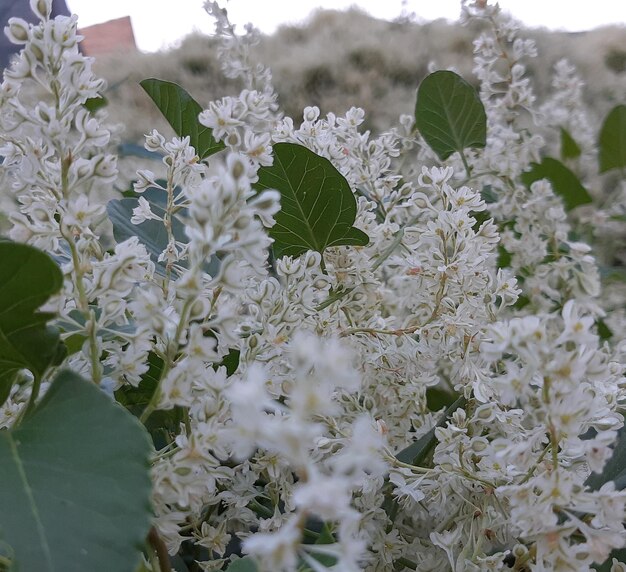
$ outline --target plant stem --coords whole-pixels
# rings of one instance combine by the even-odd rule
[[[148,404],[140,416],[140,421],[144,424],[156,408],[161,396],[160,393],[161,384],[173,366],[175,357],[178,350],[178,341],[187,322],[187,316],[192,305],[196,297],[191,297],[186,300],[180,315],[179,322],[173,340],[170,340],[166,352],[166,358],[164,361],[163,369],[159,378],[159,382],[152,395]]]
[[[19,417],[16,422],[16,426],[20,424],[33,410],[38,396],[41,384],[41,376],[35,374],[34,378],[31,393],[29,397],[29,400],[25,408],[21,412]]]
[[[148,536],[148,541],[150,545],[156,553],[159,564],[160,572],[172,572],[172,569],[166,545],[159,535],[154,525],[150,530]]]
[[[472,174],[470,165],[469,165],[466,157],[462,148],[459,152],[462,162],[467,174],[467,179],[471,179]]]
[[[404,557],[400,557],[402,558],[397,559],[395,563],[403,565],[406,568],[408,568],[412,570],[417,570],[417,564],[414,562]]]
[[[404,236],[405,229],[413,225],[418,221],[419,217],[414,217],[409,221],[400,229],[394,234],[394,239],[387,249],[383,252],[373,265],[372,267],[372,271],[375,271],[394,251],[401,243]]]

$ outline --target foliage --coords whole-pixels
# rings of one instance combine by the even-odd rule
[[[602,173],[614,168],[626,169],[626,105],[619,105],[612,109],[606,118],[602,126],[599,137],[599,149],[600,171]]]
[[[54,379],[44,397],[24,422],[15,428],[0,432],[0,476],[3,484],[0,494],[3,509],[0,520],[3,544],[10,547],[13,562],[23,570],[53,571],[58,569],[104,571],[130,569],[130,564],[139,560],[139,548],[150,526],[148,458],[150,449],[143,428],[91,383],[66,370]]]
[[[201,160],[225,148],[224,144],[216,141],[213,137],[212,130],[198,123],[198,115],[202,111],[202,107],[181,87],[172,82],[151,78],[143,80],[140,84],[161,111],[179,137],[189,137],[191,146],[195,149]]]
[[[443,161],[455,152],[463,153],[465,148],[484,148],[486,144],[487,120],[483,105],[474,89],[458,75],[449,71],[440,71],[432,73],[419,85],[415,111],[416,125],[423,138]]]
[[[549,180],[556,194],[562,197],[566,207],[569,210],[581,205],[592,203],[592,198],[588,192],[579,181],[575,174],[559,161],[552,158],[546,157],[539,163],[535,163],[531,164],[531,169],[522,175],[522,180],[525,185],[529,186],[536,181],[543,179]]]
[[[357,211],[355,198],[347,181],[328,160],[315,154],[303,146],[290,143],[278,143],[273,147],[274,163],[271,167],[262,167],[259,171],[259,181],[254,185],[258,190],[277,189],[281,194],[281,211],[275,216],[276,222],[269,234],[274,240],[273,248],[275,256],[298,256],[310,249],[322,253],[326,248],[344,245],[365,246],[369,240],[366,234],[353,226]]]
[[[51,313],[39,312],[38,308],[60,289],[62,284],[62,275],[60,269],[46,254],[26,245],[0,241],[0,405],[6,400],[20,370],[28,369],[39,382],[47,369],[57,358],[61,350],[58,331],[46,324],[55,316]]]
[[[463,2],[462,21],[480,34],[474,43],[475,88],[454,71],[435,71],[419,83],[414,115],[403,115],[393,130],[373,133],[363,109],[353,107],[341,116],[308,104],[297,121],[282,111],[270,69],[254,60],[262,39],[251,26],[240,36],[216,1],[205,6],[217,25],[212,47],[234,93],[200,106],[180,85],[151,78],[140,83],[177,136],[169,139],[155,129],[146,134],[143,151],[114,138],[106,117],[116,100],[79,52],[75,18],[50,19],[50,0],[31,0],[38,24],[11,19],[6,35],[24,48],[4,75],[0,101],[1,167],[6,236],[0,244],[0,479],[0,569],[54,570],[222,571],[529,570],[626,570],[619,561],[626,546],[623,417],[626,394],[625,183],[622,156],[624,125],[621,101],[599,126],[585,101],[583,83],[567,61],[556,62],[551,94],[538,100],[525,63],[536,55],[536,46],[496,4]],[[338,87],[350,71],[301,61],[313,100]],[[380,74],[390,62],[364,47],[347,58],[362,73]],[[415,87],[419,74],[399,61],[393,81]],[[193,75],[213,73],[210,65],[193,58],[186,65]]]

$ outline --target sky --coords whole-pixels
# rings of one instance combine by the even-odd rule
[[[66,0],[70,10],[79,15],[79,26],[86,26],[127,15],[131,16],[134,33],[138,47],[144,51],[155,51],[175,45],[179,39],[194,31],[211,33],[213,29],[212,21],[202,7],[204,0]],[[230,19],[241,32],[246,22],[251,22],[264,33],[272,33],[281,23],[302,24],[314,9],[320,7],[338,9],[345,9],[352,5],[358,6],[378,18],[394,19],[404,12],[415,13],[418,21],[427,21],[439,18],[456,20],[460,11],[460,0],[355,0],[230,0],[226,2],[222,0],[221,5],[227,7]],[[529,26],[571,31],[585,30],[608,24],[626,25],[626,0],[500,0],[501,7]]]

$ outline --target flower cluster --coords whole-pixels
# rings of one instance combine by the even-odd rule
[[[556,140],[555,130],[577,131],[583,151],[579,171],[591,184],[602,179],[592,168],[594,119],[588,116],[574,71],[564,63],[557,64],[553,97],[538,105],[522,61],[537,54],[532,42],[520,37],[516,22],[486,1],[463,2],[463,20],[486,24],[475,44],[475,70],[488,123],[487,146],[439,161],[405,115],[399,128],[375,136],[362,129],[365,111],[352,107],[343,117],[306,106],[300,124],[280,113],[269,70],[249,63],[256,32],[239,37],[216,1],[205,5],[216,20],[226,74],[244,81],[242,93],[210,103],[197,119],[225,148],[207,164],[188,136],[169,139],[155,130],[145,136],[145,149],[162,158],[157,167],[136,170],[133,182],[119,180],[104,112],[91,113],[84,103],[101,95],[106,85],[92,74],[90,59],[79,54],[75,18],[50,18],[50,0],[30,0],[39,24],[11,19],[6,34],[25,48],[6,71],[0,90],[0,152],[10,239],[46,249],[62,267],[66,283],[53,303],[68,353],[62,364],[84,374],[137,415],[151,433],[154,526],[170,552],[196,560],[201,570],[225,570],[240,557],[248,557],[262,571],[330,570],[347,571],[586,571],[626,545],[626,494],[617,483],[600,479],[622,429],[626,385],[625,316],[612,317],[610,343],[599,329],[607,308],[624,305],[624,291],[603,299],[599,261],[612,259],[598,233],[586,232],[594,218],[626,213],[626,193],[608,210],[572,216],[549,180],[525,184],[522,176]],[[274,144],[299,144],[329,161],[348,183],[357,201],[354,226],[370,237],[367,246],[334,246],[276,258],[270,233],[286,197],[259,184],[262,173],[275,162]],[[10,426],[28,399],[31,379],[24,377],[0,409],[0,426]],[[129,190],[121,197],[110,190],[115,180]],[[158,572],[154,560],[143,568]]]

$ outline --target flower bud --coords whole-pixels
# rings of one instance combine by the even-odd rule
[[[103,157],[95,166],[94,174],[98,177],[105,178],[103,179],[114,178],[117,174],[117,164],[116,157],[112,155],[108,155]]]
[[[52,0],[30,0],[30,7],[33,13],[39,17],[43,21],[49,20],[51,12],[51,8]]]
[[[8,22],[8,26],[5,27],[5,34],[12,43],[20,45],[21,44],[25,44],[29,38],[29,26],[27,22],[20,18],[10,18]]]
[[[153,130],[150,134],[145,135],[145,142],[144,146],[148,151],[157,152],[162,151],[165,143],[165,139],[157,130]]]

